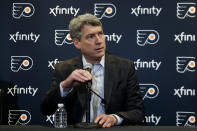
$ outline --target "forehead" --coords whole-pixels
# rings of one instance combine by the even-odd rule
[[[103,27],[99,26],[85,25],[83,26],[81,32],[82,30],[82,35],[94,34],[104,30],[101,28]]]

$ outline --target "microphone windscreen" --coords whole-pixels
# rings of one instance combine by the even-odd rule
[[[91,73],[92,66],[93,65],[88,63],[84,65],[84,69],[90,72]]]

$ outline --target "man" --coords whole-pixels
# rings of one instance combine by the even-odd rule
[[[143,124],[144,120],[144,108],[140,92],[137,78],[133,63],[132,61],[122,58],[110,55],[111,54],[106,53],[106,47],[105,38],[100,20],[97,17],[90,14],[84,14],[72,19],[69,25],[70,34],[76,48],[81,51],[82,55],[72,59],[61,62],[58,64],[56,64],[51,85],[43,99],[41,105],[41,109],[44,115],[50,115],[54,113],[57,108],[57,104],[63,102],[66,106],[68,117],[68,124],[75,124],[79,122],[85,121],[86,117],[85,112],[85,103],[86,93],[87,89],[84,87],[84,83],[88,81],[92,80],[92,85],[91,89],[100,95],[105,101],[104,105],[101,101],[101,98],[99,98],[94,94],[92,94],[91,99],[91,110],[90,121],[99,124],[104,128],[109,127],[116,125],[123,125],[127,124],[132,125],[136,125]],[[93,65],[91,73],[83,68],[88,64]]]

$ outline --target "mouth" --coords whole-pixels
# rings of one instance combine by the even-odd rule
[[[99,47],[101,48],[96,48],[96,51],[102,51],[103,49],[103,47]]]

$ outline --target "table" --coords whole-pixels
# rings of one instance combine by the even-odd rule
[[[95,131],[197,131],[197,128],[195,127],[185,127],[167,126],[117,126],[109,128],[89,129],[83,129],[73,128],[72,126],[68,126],[67,128],[60,129],[52,127],[46,126],[35,125],[19,126],[0,125],[0,131],[79,131],[83,130],[84,131],[88,130]]]

